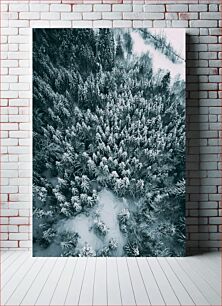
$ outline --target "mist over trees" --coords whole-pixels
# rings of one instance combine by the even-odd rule
[[[113,236],[102,248],[95,250],[86,241],[81,245],[81,237],[78,232],[66,231],[58,231],[57,224],[62,220],[67,220],[83,214],[89,217],[98,205],[98,196],[103,189],[110,190],[117,198],[125,200],[128,204],[124,209],[120,208],[116,217],[119,228],[126,242],[123,248],[123,256],[183,256],[185,251],[185,92],[184,80],[178,77],[172,79],[169,71],[159,70],[157,74],[153,72],[152,58],[148,52],[140,55],[134,54],[131,30],[109,29],[35,29],[33,33],[33,232],[34,256],[38,249],[45,249],[47,256],[53,256],[47,250],[54,247],[58,256],[114,256],[119,241]],[[110,229],[97,213],[91,230],[103,241]],[[176,54],[172,56],[173,48],[167,50],[166,38],[159,48],[167,56],[171,56],[173,62],[179,59]],[[155,40],[144,30],[138,33],[143,37]]]

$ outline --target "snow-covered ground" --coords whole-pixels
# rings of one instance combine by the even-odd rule
[[[83,213],[69,219],[60,221],[57,228],[58,232],[62,231],[77,232],[80,237],[77,247],[83,247],[86,242],[95,250],[101,249],[103,247],[108,244],[111,238],[113,238],[118,241],[118,246],[115,252],[115,256],[121,256],[123,252],[123,247],[126,243],[126,238],[123,233],[119,230],[118,214],[122,209],[127,207],[128,205],[127,201],[121,200],[116,197],[112,192],[104,188],[98,195],[98,203],[90,212],[89,216]],[[108,233],[104,237],[97,234],[95,232],[93,229],[93,224],[97,218],[105,223],[105,224],[109,229]]]

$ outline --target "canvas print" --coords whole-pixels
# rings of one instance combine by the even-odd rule
[[[83,29],[33,29],[33,256],[79,257],[88,256],[136,256],[183,256],[185,252],[185,32],[181,29]]]

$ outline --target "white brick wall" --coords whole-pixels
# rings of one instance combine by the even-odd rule
[[[187,94],[187,243],[188,252],[194,252],[198,250],[215,250],[220,248],[221,244],[221,177],[220,146],[221,100],[221,66],[222,52],[220,43],[222,42],[220,29],[221,9],[220,0],[165,0],[64,0],[52,0],[48,1],[26,0],[17,3],[13,0],[1,2],[1,124],[1,244],[1,248],[22,249],[31,247],[31,115],[31,27],[38,27],[183,27],[187,28]]]

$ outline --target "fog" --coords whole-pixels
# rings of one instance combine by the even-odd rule
[[[164,54],[157,49],[156,49],[150,44],[145,44],[144,40],[138,32],[132,32],[131,34],[133,41],[133,51],[135,54],[142,55],[140,54],[149,52],[151,56],[153,64],[153,69],[156,74],[159,69],[162,69],[170,71],[172,79],[173,78],[179,74],[184,80],[185,78],[185,67],[184,63],[174,63],[167,58]],[[172,43],[173,47],[175,47],[175,43]],[[179,54],[183,55],[182,51]],[[184,39],[184,37],[182,34],[182,39]],[[182,44],[184,50],[184,44]],[[166,34],[167,38],[169,37]]]

